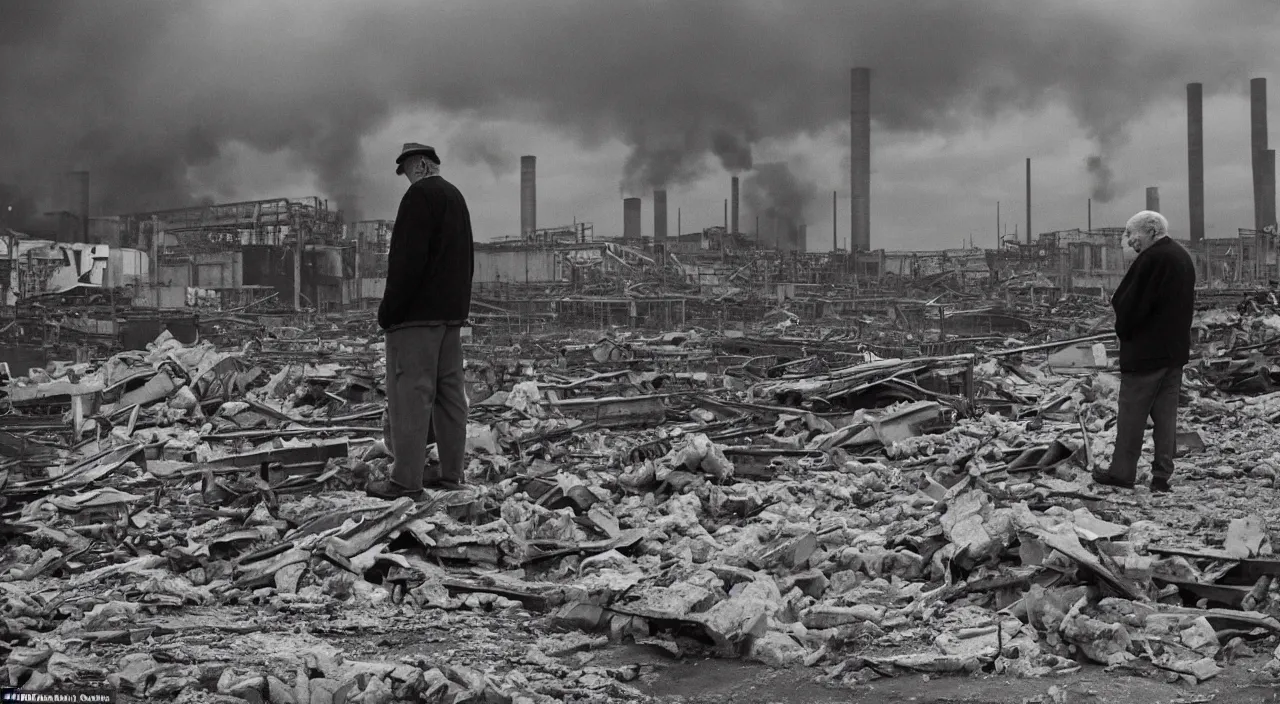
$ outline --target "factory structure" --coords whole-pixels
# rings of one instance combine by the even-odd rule
[[[476,243],[474,319],[478,327],[533,324],[671,326],[693,324],[722,325],[751,320],[780,305],[825,313],[854,312],[884,298],[944,280],[956,292],[974,286],[1001,287],[1012,296],[1051,297],[1069,293],[1106,295],[1117,286],[1128,264],[1121,228],[1096,227],[1032,234],[1032,162],[1026,159],[1026,238],[1004,238],[997,249],[964,248],[924,252],[886,249],[890,237],[873,233],[871,213],[871,70],[855,67],[850,74],[850,217],[847,249],[833,230],[831,251],[810,252],[804,220],[742,211],[740,175],[729,174],[722,224],[703,228],[686,227],[664,188],[622,199],[618,220],[607,224],[579,222],[549,226],[538,221],[536,156],[520,157],[519,234]],[[89,215],[90,173],[78,170],[58,177],[54,210],[15,223],[10,215],[0,233],[0,290],[11,324],[4,330],[47,342],[67,333],[121,340],[133,319],[139,334],[198,316],[327,314],[375,308],[384,288],[391,220],[348,221],[322,197],[281,198],[102,216]],[[1230,238],[1205,239],[1202,86],[1187,85],[1188,238],[1182,242],[1196,257],[1202,283],[1223,288],[1257,286],[1277,278],[1275,152],[1268,144],[1265,78],[1250,81],[1254,219]],[[50,326],[51,311],[57,301],[82,303]],[[1147,208],[1159,211],[1159,187],[1147,188]],[[641,234],[646,212],[652,216],[651,236]]]

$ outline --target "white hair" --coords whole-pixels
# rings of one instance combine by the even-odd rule
[[[424,178],[432,176],[439,175],[440,171],[440,165],[428,157],[424,154],[417,154],[410,157],[410,159],[421,162],[425,168]],[[408,167],[406,171],[410,170]]]
[[[1158,212],[1148,210],[1144,210],[1131,217],[1126,224],[1126,229],[1134,233],[1145,234],[1155,238],[1168,235],[1168,220]]]

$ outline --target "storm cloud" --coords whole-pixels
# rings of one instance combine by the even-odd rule
[[[461,118],[515,120],[548,126],[588,146],[616,137],[631,149],[617,178],[624,196],[687,182],[714,168],[746,172],[761,141],[818,132],[848,122],[850,66],[872,66],[872,114],[877,129],[938,132],[1058,100],[1068,106],[1097,145],[1098,164],[1081,172],[1107,174],[1108,145],[1122,143],[1127,126],[1154,101],[1181,94],[1186,81],[1204,81],[1206,94],[1245,91],[1248,72],[1269,49],[1273,0],[1241,0],[1224,13],[1212,3],[1187,0],[1022,2],[921,0],[909,3],[840,0],[667,2],[638,0],[437,3],[391,0],[369,3],[335,0],[145,2],[141,0],[61,0],[54,2],[6,2],[0,10],[0,183],[35,184],[57,171],[87,166],[93,173],[96,210],[114,212],[178,206],[200,198],[189,171],[227,158],[228,146],[239,142],[263,153],[287,152],[316,177],[317,186],[353,215],[369,187],[360,169],[362,140],[402,111],[430,107]],[[482,136],[458,138],[459,156],[501,169],[521,147],[486,143]]]

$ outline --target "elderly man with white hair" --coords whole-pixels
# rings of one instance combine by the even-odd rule
[[[1115,449],[1109,470],[1093,477],[1097,483],[1126,488],[1134,487],[1148,417],[1153,421],[1154,452],[1151,491],[1169,492],[1176,444],[1176,419],[1184,365],[1189,359],[1196,276],[1194,262],[1188,253],[1168,236],[1168,222],[1159,212],[1141,211],[1127,222],[1125,234],[1128,243],[1138,254],[1111,300],[1116,315],[1115,330],[1120,342],[1121,383]]]

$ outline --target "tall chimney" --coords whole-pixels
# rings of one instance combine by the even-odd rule
[[[734,175],[731,179],[731,208],[730,233],[739,233],[739,208],[740,204],[739,197],[739,177]]]
[[[1264,180],[1262,169],[1263,152],[1268,148],[1266,78],[1253,78],[1250,82],[1251,110],[1251,151],[1254,195],[1255,229],[1260,230],[1264,227],[1267,203],[1264,191]]]
[[[1262,228],[1276,224],[1276,173],[1275,150],[1268,149],[1263,151],[1260,167],[1261,171],[1263,203],[1264,203]]]
[[[1028,245],[1032,243],[1032,225],[1031,188],[1031,159],[1026,157],[1026,241]]]
[[[653,238],[655,246],[660,245],[665,245],[668,233],[667,194],[666,190],[655,190],[653,196],[654,223]]]
[[[641,199],[633,197],[623,199],[624,212],[623,215],[624,220],[623,225],[623,239],[625,243],[633,244],[641,239]]]
[[[1154,212],[1160,212],[1160,205],[1158,187],[1146,187],[1146,205],[1145,209]]]
[[[870,68],[852,68],[851,76],[851,249],[858,251],[870,250]]]
[[[833,247],[832,251],[835,252],[839,249],[838,240],[837,224],[838,220],[837,213],[837,202],[838,192],[833,190],[832,212],[833,218]]]
[[[1204,238],[1204,165],[1203,142],[1202,89],[1201,83],[1188,83],[1187,88],[1188,156],[1189,180],[1189,224],[1190,238],[1193,246],[1199,246]]]
[[[521,226],[521,235],[526,238],[531,236],[536,227],[536,156],[521,156],[520,210]]]

